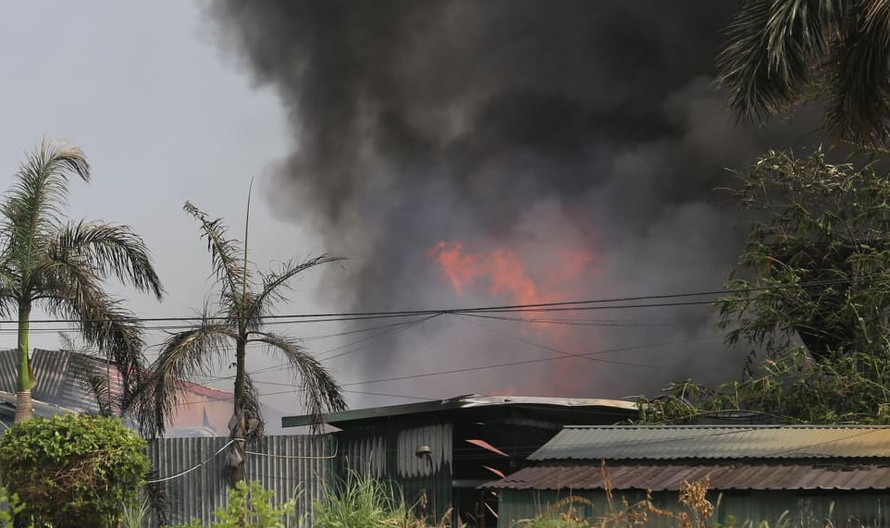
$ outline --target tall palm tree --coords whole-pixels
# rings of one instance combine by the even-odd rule
[[[188,380],[207,373],[215,366],[229,361],[230,353],[234,348],[234,406],[230,432],[233,446],[228,455],[227,464],[230,482],[234,484],[243,478],[245,443],[262,435],[263,423],[257,394],[246,366],[248,345],[261,345],[283,360],[291,369],[301,392],[303,403],[308,412],[318,417],[323,411],[345,410],[345,402],[338,385],[325,367],[303,349],[295,339],[266,331],[264,325],[267,316],[271,315],[277,303],[285,300],[290,281],[303,271],[320,265],[338,261],[343,258],[324,255],[300,262],[292,261],[284,263],[278,271],[254,276],[248,267],[247,252],[247,226],[249,222],[249,197],[244,243],[227,237],[227,229],[220,219],[209,219],[206,214],[187,201],[183,209],[199,222],[202,238],[206,239],[219,294],[213,312],[206,308],[200,321],[190,329],[171,335],[162,346],[143,396],[154,407],[156,434],[164,431],[164,419],[172,415],[181,398],[179,380]]]
[[[142,342],[140,325],[130,312],[123,309],[119,300],[107,295],[103,286],[104,279],[111,277],[161,298],[163,291],[145,243],[126,226],[99,222],[67,221],[63,213],[67,198],[69,181],[72,177],[90,181],[90,167],[82,149],[66,143],[44,140],[36,149],[27,155],[0,207],[0,310],[7,314],[16,313],[18,322],[18,360],[16,421],[25,420],[32,417],[31,389],[36,382],[30,369],[28,342],[31,310],[36,304],[54,316],[75,321],[85,341],[107,355],[122,368],[125,401],[135,394],[141,372]]]
[[[718,83],[729,90],[730,104],[739,118],[760,121],[811,100],[823,100],[826,104],[825,126],[835,138],[871,146],[880,145],[890,140],[890,70],[890,1],[881,0],[745,0],[727,31],[727,42],[718,57]]]

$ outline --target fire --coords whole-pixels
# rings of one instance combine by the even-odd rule
[[[427,257],[437,264],[443,280],[460,296],[475,294],[489,297],[491,304],[532,305],[577,300],[594,290],[591,280],[598,272],[598,263],[591,238],[575,237],[549,240],[544,236],[513,247],[479,238],[469,241],[440,241],[427,251]],[[533,312],[517,312],[511,316],[525,318],[528,323],[521,328],[522,334],[532,331],[536,334],[534,340],[542,345],[547,353],[556,352],[569,355],[580,355],[589,349],[592,340],[591,329],[579,333],[569,326],[554,323],[552,315]],[[560,361],[538,371],[540,378],[533,391],[537,393],[562,393],[567,386],[585,387],[589,380],[580,374],[576,362]],[[518,392],[508,380],[500,380],[495,390],[500,393]],[[559,380],[559,385],[543,380]]]
[[[529,277],[524,265],[515,252],[506,248],[499,248],[486,253],[467,253],[462,243],[441,241],[431,250],[431,254],[440,265],[443,273],[457,294],[461,295],[469,288],[476,286],[483,281],[487,282],[491,294],[500,297],[506,297],[516,304],[530,304],[543,302],[536,283]]]
[[[496,247],[486,251],[468,250],[462,242],[439,241],[427,254],[439,264],[443,276],[459,296],[471,290],[484,290],[495,298],[514,304],[538,304],[568,300],[577,282],[593,273],[596,260],[592,253],[579,249],[559,248],[551,253],[556,257],[542,265],[528,265],[516,250],[506,247]]]

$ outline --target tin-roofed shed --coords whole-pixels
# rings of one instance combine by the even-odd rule
[[[677,493],[683,483],[709,478],[710,500],[715,503],[721,495],[716,521],[723,523],[731,516],[738,521],[768,521],[772,524],[786,511],[792,526],[825,526],[830,511],[836,526],[846,526],[850,519],[854,526],[890,526],[890,439],[890,428],[882,426],[617,426],[586,427],[568,426],[528,458],[532,465],[482,487],[499,492],[499,527],[503,528],[547,510],[549,506],[570,494],[590,500],[582,506],[585,515],[596,517],[607,510],[606,484],[632,503],[644,499],[648,489],[657,507],[677,509]]]
[[[500,475],[505,475],[525,466],[527,457],[569,424],[610,424],[635,418],[638,410],[635,403],[621,400],[584,399],[511,396],[507,397],[469,395],[448,399],[333,413],[322,417],[325,423],[340,429],[336,434],[341,471],[369,472],[376,477],[393,481],[398,484],[409,502],[419,502],[421,511],[438,520],[451,509],[455,523],[482,527],[496,524],[497,502],[491,493],[479,491],[478,486]],[[307,415],[282,418],[283,427],[307,426],[311,421]]]

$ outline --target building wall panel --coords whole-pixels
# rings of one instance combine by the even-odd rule
[[[890,526],[890,493],[841,491],[810,493],[787,491],[759,491],[747,493],[709,493],[709,500],[719,506],[713,519],[725,526],[732,517],[739,526],[748,520],[755,524],[765,521],[775,527],[780,518],[786,519],[788,528],[809,528],[829,525],[829,521],[835,526]],[[633,504],[645,499],[645,491],[615,491],[611,508],[604,491],[594,490],[575,491],[565,490],[500,490],[498,528],[512,528],[538,515],[556,515],[566,511],[570,504],[581,516],[594,519],[622,509],[623,500]],[[656,507],[677,511],[681,509],[675,492],[659,492],[652,495]],[[647,527],[657,528],[675,526],[677,522],[651,515]]]

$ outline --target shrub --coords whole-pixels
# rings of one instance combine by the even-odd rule
[[[217,509],[214,513],[215,521],[210,528],[237,528],[241,527],[260,528],[283,528],[287,526],[296,526],[300,524],[295,513],[296,497],[276,506],[274,502],[274,491],[264,489],[258,481],[245,482],[240,480],[235,487],[228,491],[227,507]],[[204,526],[197,520],[193,520],[190,524],[178,526],[180,528],[200,528]]]
[[[136,499],[149,467],[145,442],[115,418],[85,416],[69,414],[50,419],[38,418],[16,424],[0,438],[0,465],[4,484],[24,502],[23,515],[40,523],[50,523],[56,528],[92,526],[96,527],[115,526],[121,517],[122,504],[132,504]]]
[[[20,513],[24,507],[17,495],[9,493],[8,489],[4,487],[0,487],[0,528],[13,528],[14,517]]]

